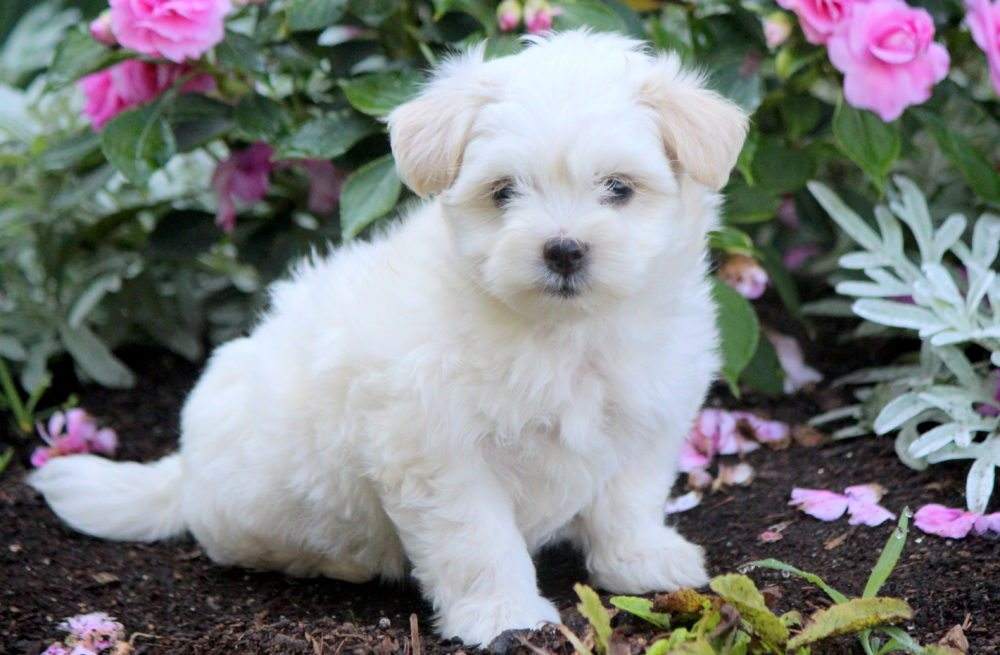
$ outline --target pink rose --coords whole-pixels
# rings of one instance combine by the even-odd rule
[[[212,183],[217,199],[216,224],[226,232],[230,232],[235,228],[237,204],[250,204],[263,200],[268,190],[270,182],[269,177],[274,166],[272,162],[273,149],[265,143],[258,142],[245,149],[232,152],[229,158],[220,164],[213,175]]]
[[[853,5],[858,4],[866,0],[777,0],[779,6],[795,12],[799,20],[805,36],[810,43],[819,44],[826,43],[837,27],[849,17]]]
[[[124,111],[150,102],[174,84],[180,77],[188,72],[187,67],[171,64],[162,64],[132,60],[128,60],[82,78],[79,85],[86,98],[83,114],[90,119],[94,130],[100,130],[110,120]],[[211,76],[202,74],[194,77],[183,86],[182,92],[206,92],[215,89],[214,80]]]
[[[196,59],[224,39],[224,19],[230,8],[230,0],[110,0],[113,33],[121,45],[144,54],[163,57],[180,64],[189,59]]]
[[[1000,1],[980,0],[966,0],[967,13],[966,21],[975,42],[986,54],[991,79],[994,89],[1000,95]]]
[[[847,102],[856,107],[872,110],[888,123],[898,118],[906,107],[924,102],[931,97],[932,87],[946,77],[950,61],[946,49],[933,41],[935,29],[931,16],[925,10],[912,8],[901,0],[880,0],[876,2],[854,4],[850,20],[840,26],[827,42],[829,59],[845,76],[844,91]]]

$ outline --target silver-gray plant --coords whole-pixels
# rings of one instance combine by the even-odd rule
[[[867,384],[855,392],[860,403],[816,417],[814,424],[849,418],[855,422],[834,434],[839,437],[859,436],[873,431],[880,436],[897,430],[896,451],[904,463],[918,469],[946,460],[973,459],[967,478],[966,497],[970,511],[985,512],[994,487],[996,470],[1000,463],[1000,419],[997,415],[999,377],[994,367],[1000,367],[1000,283],[995,266],[1000,244],[1000,217],[984,212],[973,225],[971,247],[962,239],[969,224],[961,214],[950,215],[935,228],[923,194],[911,180],[897,176],[894,189],[889,189],[889,205],[875,207],[876,231],[822,183],[809,183],[810,191],[837,224],[863,249],[843,256],[839,264],[845,269],[863,271],[868,280],[846,280],[835,285],[838,293],[857,298],[850,307],[857,316],[883,326],[914,331],[922,342],[918,363],[862,370],[840,379],[839,384]],[[916,252],[907,250],[903,226],[912,234]]]

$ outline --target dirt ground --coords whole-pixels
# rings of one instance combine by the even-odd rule
[[[414,585],[349,584],[325,579],[294,579],[281,575],[213,566],[190,539],[149,545],[109,543],[79,535],[62,526],[23,480],[29,447],[22,444],[17,458],[0,480],[0,653],[35,655],[60,634],[56,624],[67,616],[86,611],[108,611],[124,623],[139,653],[199,654],[238,653],[324,654],[413,652],[410,614],[415,614],[423,653],[460,652],[462,646],[433,638],[430,612]],[[960,506],[964,484],[962,465],[918,473],[902,467],[893,454],[891,441],[867,438],[810,448],[796,446],[784,451],[761,450],[748,455],[758,474],[751,486],[711,494],[700,507],[672,519],[684,535],[706,547],[713,573],[728,572],[753,559],[774,557],[819,574],[847,594],[859,592],[892,526],[851,528],[845,520],[825,524],[786,506],[791,486],[839,489],[847,485],[877,481],[890,488],[883,504],[895,511],[933,501]],[[1000,653],[1000,540],[977,537],[952,542],[913,530],[897,570],[883,592],[907,599],[916,611],[909,631],[924,642],[936,641],[951,627],[968,619],[971,653]],[[80,394],[82,404],[121,435],[120,459],[151,460],[174,449],[179,406],[199,369],[166,355],[145,353],[130,358],[140,377],[139,387],[126,392],[86,387]],[[568,625],[579,633],[585,628],[575,610],[572,583],[587,579],[578,554],[558,547],[539,557],[539,576],[544,593],[557,602]],[[783,593],[777,609],[807,611],[827,605],[824,595],[801,581],[754,570],[758,585],[778,584]],[[806,419],[830,399],[801,397],[770,407],[757,401],[763,413],[794,422]],[[791,521],[779,542],[763,543],[756,536],[771,525]],[[571,652],[552,631],[532,638],[555,652]],[[827,653],[854,652],[854,642],[846,641],[825,647]],[[624,632],[638,629],[627,621],[618,623]],[[651,632],[633,640],[637,651]]]

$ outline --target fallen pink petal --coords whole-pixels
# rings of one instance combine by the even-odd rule
[[[783,539],[783,535],[781,532],[769,529],[762,532],[758,535],[758,540],[764,543],[772,543]]]
[[[914,516],[914,524],[921,530],[926,533],[953,539],[960,539],[966,537],[972,530],[977,534],[993,533],[1000,536],[1000,511],[988,515],[957,508],[951,508],[938,504],[929,504],[918,509]]]
[[[711,486],[714,480],[713,476],[708,471],[703,468],[696,468],[687,473],[687,485],[689,489],[698,490],[702,490]]]
[[[877,526],[887,521],[896,519],[896,515],[875,502],[853,500],[849,500],[847,509],[849,517],[849,524],[854,525],[865,525],[871,527]]]
[[[755,472],[754,468],[748,463],[743,462],[733,465],[720,464],[716,482],[722,485],[735,486],[745,486],[750,484],[753,480]]]
[[[117,449],[118,439],[116,432],[110,428],[98,428],[96,420],[81,408],[75,408],[65,412],[55,412],[50,418],[46,427],[38,423],[36,427],[39,437],[47,444],[34,450],[30,459],[32,465],[37,468],[42,466],[55,457],[77,454],[94,453],[105,455],[113,455]]]
[[[794,338],[777,332],[773,330],[765,330],[765,335],[774,348],[781,366],[785,374],[784,387],[785,393],[792,393],[823,380],[823,376],[820,372],[806,364],[803,352],[798,341]]]
[[[824,521],[833,521],[843,516],[847,509],[848,498],[844,495],[826,490],[794,488],[791,493],[791,499],[789,503],[807,514]]]

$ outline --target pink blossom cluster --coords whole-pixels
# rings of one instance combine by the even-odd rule
[[[125,635],[123,625],[103,611],[69,617],[58,626],[69,634],[63,641],[53,643],[40,655],[98,655],[112,652],[116,653],[129,652],[128,643],[124,639]]]
[[[546,0],[526,0],[523,4],[518,0],[502,0],[497,9],[497,22],[500,30],[506,32],[515,30],[523,21],[526,31],[533,34],[543,33],[552,29],[553,19],[559,12],[558,8],[554,7]]]
[[[1000,95],[1000,0],[966,0],[967,13],[966,18],[966,23],[976,44],[985,53],[993,86],[996,92]]]
[[[842,494],[827,490],[796,488],[792,490],[789,504],[814,517],[824,521],[833,521],[848,513],[850,525],[859,525],[876,526],[895,518],[894,514],[878,503],[886,491],[881,485],[871,483],[846,487]]]
[[[914,523],[923,532],[953,539],[963,538],[973,531],[977,534],[991,533],[1000,536],[1000,512],[985,514],[954,508],[950,508],[939,504],[929,504],[920,508],[914,515]]]
[[[216,224],[228,233],[235,228],[238,207],[250,205],[263,199],[269,190],[271,173],[280,168],[294,167],[302,169],[309,181],[308,209],[316,215],[330,214],[338,202],[342,179],[342,175],[329,160],[313,159],[300,159],[273,161],[274,149],[266,143],[258,142],[243,149],[233,151],[228,158],[219,164],[213,175],[212,184],[217,200]]]
[[[107,18],[99,18],[91,27],[92,34],[103,43],[116,42],[126,48],[149,56],[162,58],[179,63],[199,58],[224,39],[224,21],[231,8],[230,0],[110,0],[110,12]]]
[[[871,110],[887,122],[897,119],[907,107],[925,102],[930,98],[933,86],[945,78],[950,67],[950,57],[944,46],[934,42],[935,28],[931,15],[925,9],[912,7],[902,0],[778,0],[778,4],[796,13],[807,40],[812,43],[826,45],[831,63],[844,74],[844,95],[847,102],[856,107]],[[983,10],[975,9],[977,17]]]
[[[99,428],[94,418],[81,408],[75,408],[65,413],[57,412],[50,417],[47,428],[40,424],[35,427],[47,445],[36,448],[31,457],[32,466],[40,467],[53,458],[66,455],[88,453],[95,453],[113,456],[118,444],[117,434],[110,428]]]

